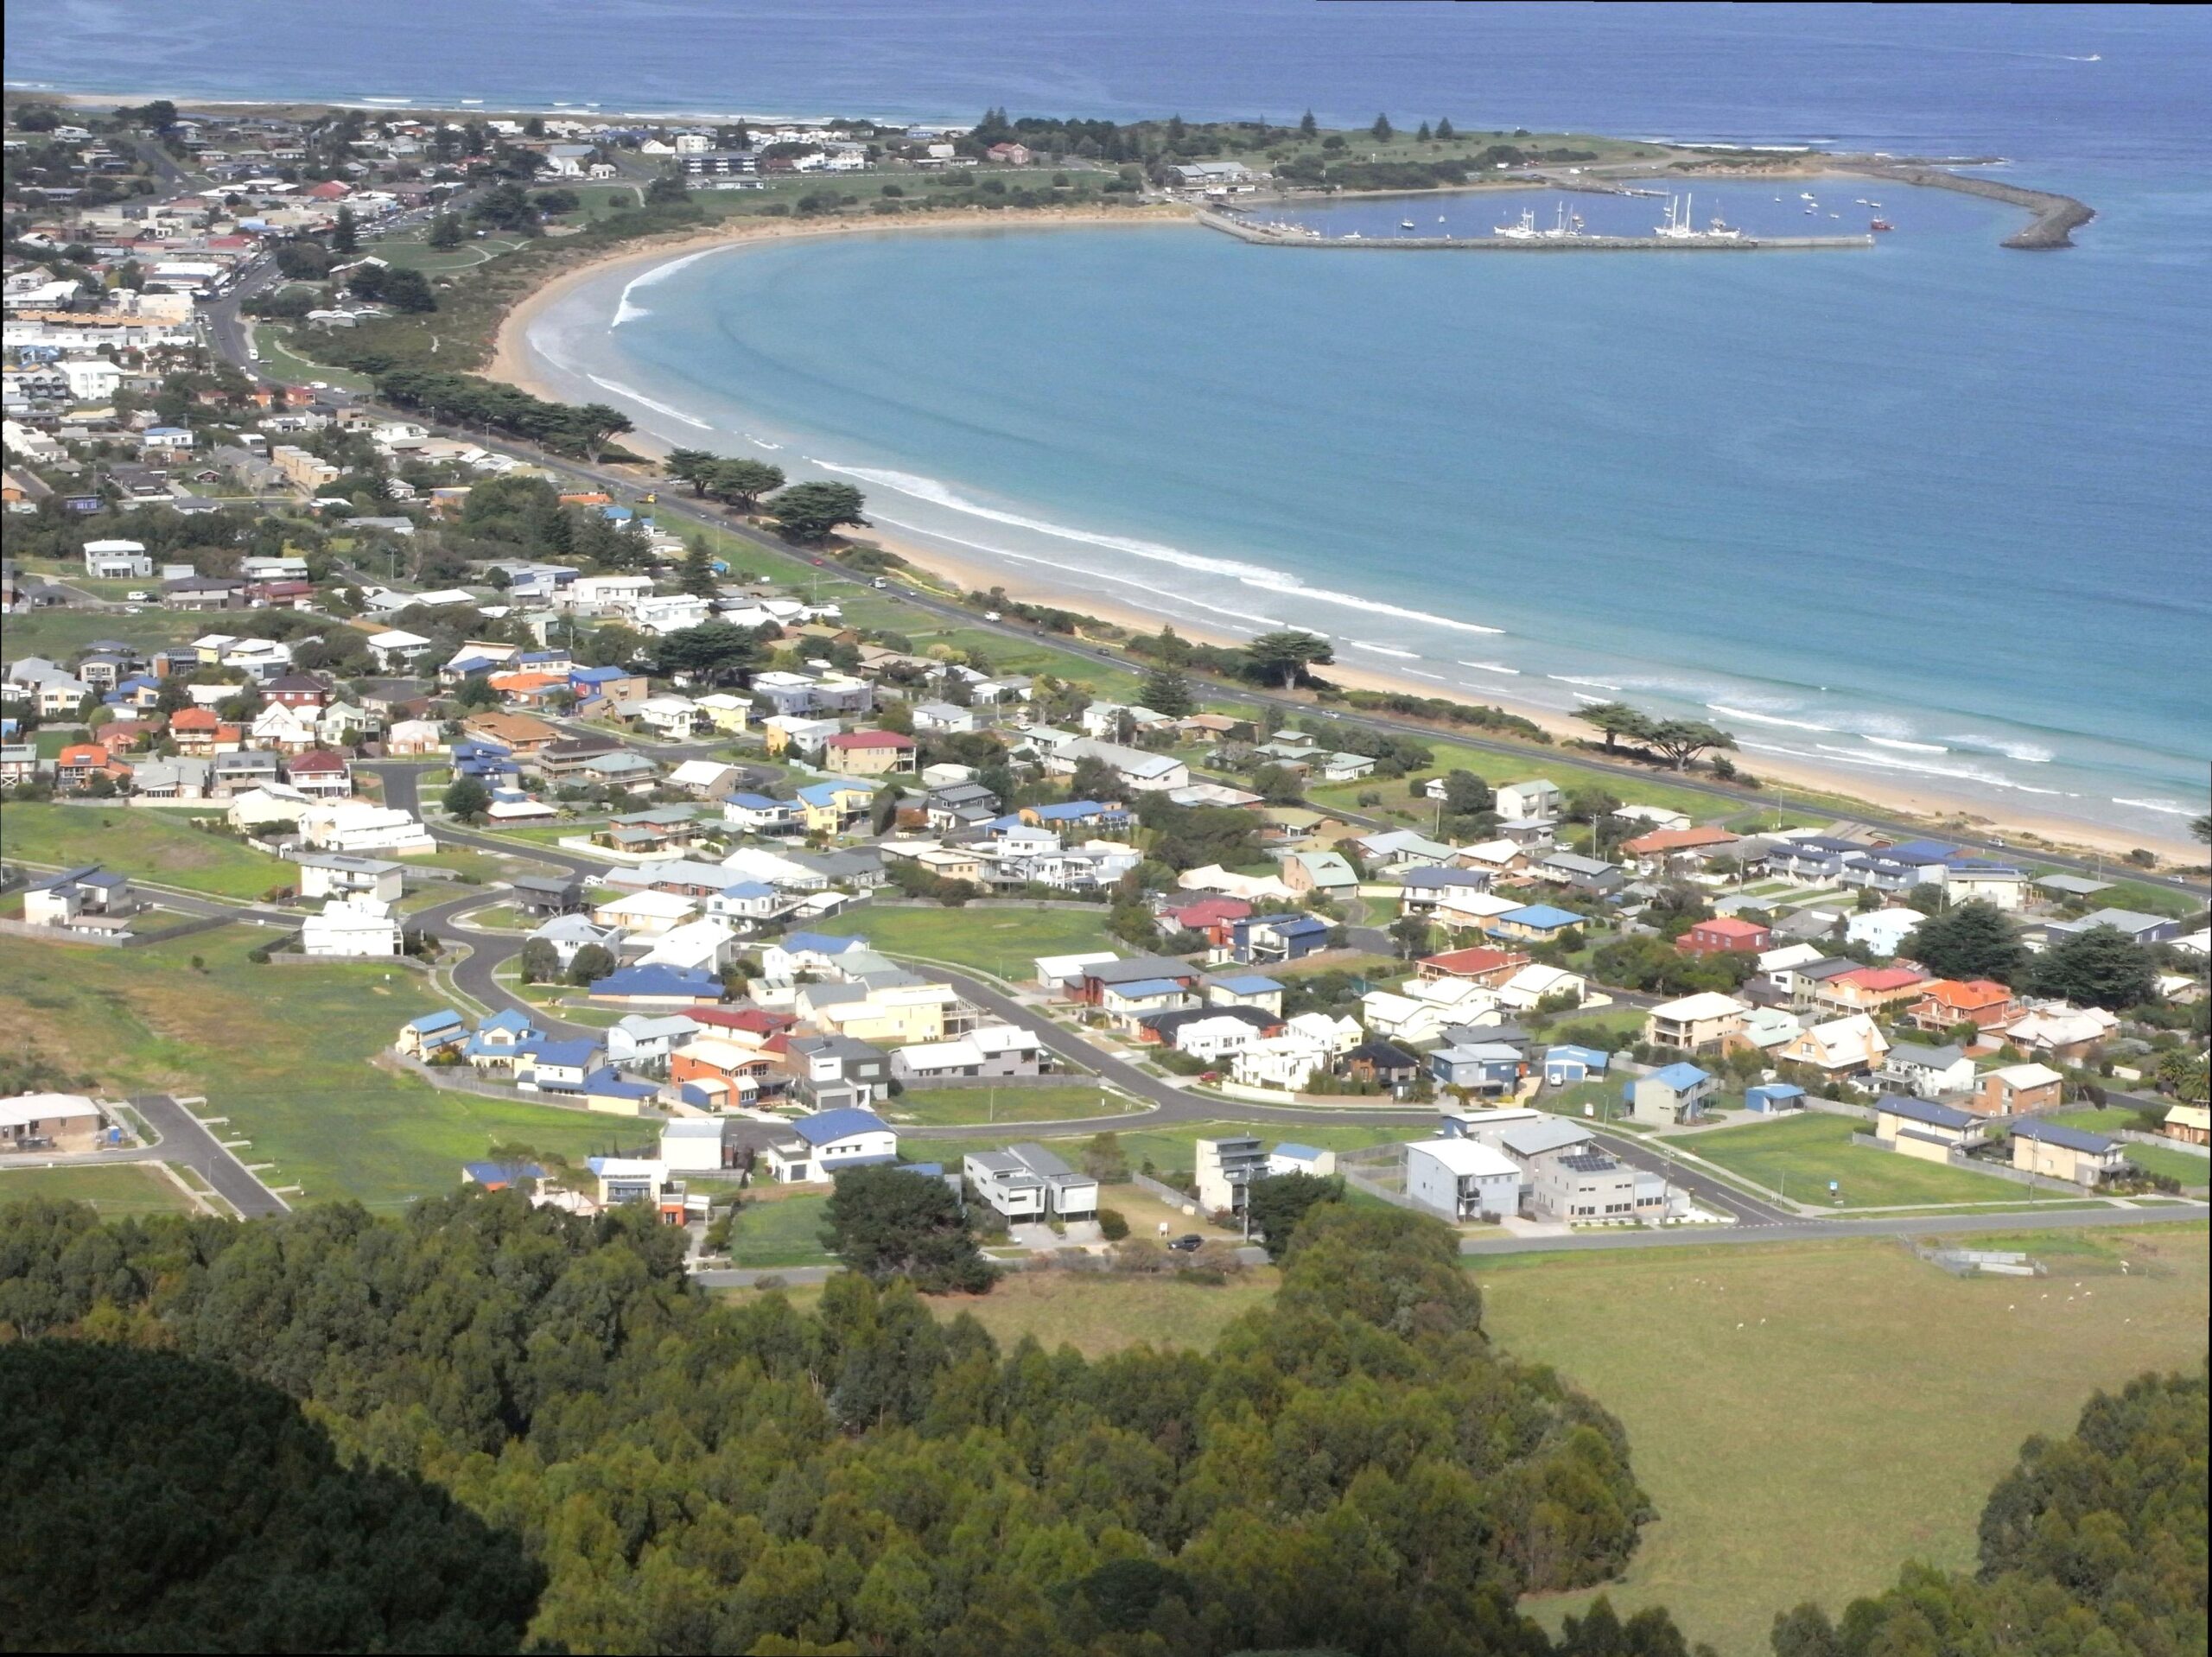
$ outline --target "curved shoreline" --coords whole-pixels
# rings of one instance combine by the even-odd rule
[[[527,336],[538,318],[587,283],[632,270],[637,273],[704,251],[856,234],[959,233],[1000,228],[1039,229],[1195,224],[1195,215],[1184,210],[1072,213],[1048,210],[969,213],[910,222],[843,221],[820,225],[760,220],[615,252],[567,270],[516,302],[501,321],[486,374],[553,400],[567,400],[544,375],[569,372],[538,358]],[[2185,864],[2195,851],[2178,836],[2062,817],[1990,800],[1761,752],[1748,755],[1746,769],[1790,786],[1847,801],[1858,800],[1891,816],[1923,819],[1932,831],[1997,832],[2060,848],[2094,848],[2113,855],[2145,844]],[[1052,583],[1051,576],[973,558],[906,533],[871,527],[865,537],[963,591],[1001,588],[1015,599],[1070,610],[1143,633],[1156,632],[1165,621],[1194,642],[1236,648],[1243,639]],[[1566,713],[1486,689],[1454,696],[1471,702],[1490,702],[1533,721],[1557,740],[1586,740],[1592,733]],[[1429,698],[1438,689],[1417,679],[1339,659],[1327,676],[1348,687]],[[627,440],[632,449],[658,455],[672,446],[656,434],[640,429]],[[1543,750],[1530,749],[1530,772],[1541,772]]]

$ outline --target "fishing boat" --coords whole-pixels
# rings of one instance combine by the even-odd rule
[[[1493,234],[1503,238],[1517,241],[1535,239],[1538,235],[1533,209],[1524,209],[1518,221],[1513,225],[1494,226]]]
[[[1816,197],[1811,192],[1800,192],[1800,200],[1809,202],[1816,200]]]
[[[1890,232],[1895,228],[1891,223],[1879,217],[1875,217],[1870,222],[1870,231],[1875,232]]]

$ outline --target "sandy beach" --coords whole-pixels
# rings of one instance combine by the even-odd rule
[[[955,233],[1018,226],[1023,229],[1189,225],[1186,209],[1116,211],[977,212],[933,215],[928,219],[804,224],[785,219],[747,221],[611,255],[564,271],[517,302],[502,321],[486,373],[543,397],[561,399],[528,340],[533,323],[587,282],[646,269],[705,250],[855,235]],[[2202,852],[2178,834],[2160,837],[1968,800],[1942,790],[1762,753],[1745,759],[1742,768],[1778,783],[1865,803],[1883,813],[2012,841],[2113,856],[2145,845],[2182,864],[2201,860]],[[1014,599],[1065,608],[1143,633],[1157,632],[1163,619],[1093,594],[1058,589],[1029,570],[1011,570],[950,552],[938,545],[870,527],[864,537],[963,591],[1001,587]],[[1429,698],[1436,688],[1383,670],[1338,662],[1328,669],[1329,678],[1349,687]],[[1502,693],[1485,699],[1538,725],[1558,740],[1589,740],[1592,730],[1555,710],[1523,704]],[[1236,648],[1243,639],[1177,622],[1177,632],[1196,642]],[[625,435],[625,444],[634,452],[661,454],[671,445],[643,430]],[[1531,774],[1542,767],[1540,750],[1530,755]]]

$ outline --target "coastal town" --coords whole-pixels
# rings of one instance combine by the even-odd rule
[[[0,609],[0,1199],[85,1200],[106,1217],[257,1222],[339,1204],[386,1219],[461,1192],[669,1234],[688,1283],[754,1305],[865,1269],[856,1208],[894,1173],[1006,1283],[1186,1282],[1192,1296],[1274,1281],[1300,1220],[1319,1203],[1438,1222],[1479,1271],[1568,1248],[1648,1261],[1713,1244],[1867,1240],[1956,1277],[2050,1277],[2048,1252],[2205,1218],[2212,1173],[2207,868],[2182,854],[2035,842],[1748,775],[1728,731],[1592,701],[1563,733],[1508,711],[1367,686],[1312,634],[1278,631],[1230,649],[948,581],[871,538],[863,492],[703,449],[658,453],[609,405],[566,405],[488,375],[500,318],[535,285],[725,213],[1228,212],[1249,194],[1326,175],[1208,145],[1135,156],[1080,124],[707,124],[550,114],[95,105],[9,93]],[[1468,135],[1486,168],[1555,181],[1613,152],[1537,145],[1527,132]]]
[[[1797,1138],[1869,1174],[1838,1203],[1872,1205],[1901,1156],[1946,1169],[1946,1186],[1999,1207],[2048,1181],[2092,1190],[2185,1189],[2204,1136],[2202,901],[1936,839],[1645,790],[1633,804],[1588,774],[1453,763],[1450,746],[1222,696],[1172,659],[1104,676],[1046,652],[1051,672],[998,669],[999,641],[899,605],[912,577],[894,557],[818,554],[863,508],[752,463],[672,457],[659,487],[605,486],[485,433],[222,357],[208,308],[257,268],[352,279],[308,323],[340,327],[410,303],[378,247],[435,249],[404,226],[480,185],[480,155],[524,156],[543,182],[656,167],[691,186],[874,168],[1026,168],[1027,147],[957,130],[613,129],[601,122],[200,116],[169,106],[86,128],[21,107],[10,149],[67,184],[15,184],[25,221],[6,275],[10,635],[5,672],[10,931],[34,943],[157,949],[167,937],[253,926],[256,963],[402,962],[440,1006],[387,1032],[381,1056],[417,1085],[635,1119],[620,1156],[567,1171],[469,1159],[469,1178],[541,1181],[587,1207],[649,1190],[703,1239],[716,1203],[753,1180],[817,1185],[850,1160],[941,1168],[905,1095],[989,1096],[1004,1121],[1249,1122],[1243,1104],[1396,1118],[1343,1158],[1359,1188],[1510,1238],[1598,1223],[1730,1225],[1809,1213],[1827,1193],[1746,1183],[1735,1157]],[[1268,1170],[1338,1166],[1285,1132],[1192,1137],[1171,1193],[1182,1219],[1243,1232],[1243,1186]],[[12,1149],[139,1159],[155,1138],[114,1080],[99,1095],[27,1093]],[[1056,1248],[1071,1218],[1096,1248],[1097,1196],[1009,1213],[979,1164],[949,1177]],[[257,875],[257,891],[175,879],[162,849],[201,841]],[[784,541],[702,534],[709,493]],[[1218,194],[1249,169],[1204,162],[1163,178]],[[990,1152],[1058,1167],[1059,1152],[1012,1140]]]

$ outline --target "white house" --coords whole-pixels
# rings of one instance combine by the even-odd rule
[[[1896,955],[1906,938],[1926,917],[1920,911],[1897,905],[1852,915],[1847,923],[1846,934],[1847,940],[1866,945],[1874,955],[1885,958]]]
[[[153,562],[143,543],[130,540],[105,539],[86,542],[83,548],[84,568],[88,577],[111,579],[142,579],[152,576]]]
[[[306,955],[334,957],[392,957],[400,953],[401,929],[384,901],[365,894],[330,899],[321,914],[306,918],[301,928],[301,950]]]
[[[1443,1138],[1406,1145],[1405,1188],[1408,1197],[1424,1208],[1452,1222],[1510,1216],[1519,1212],[1522,1174],[1519,1165],[1504,1152],[1471,1138]]]
[[[1546,778],[1504,785],[1495,790],[1497,815],[1506,822],[1527,822],[1556,818],[1561,805],[1561,790]]]
[[[352,800],[314,803],[297,818],[301,834],[308,844],[319,849],[356,854],[371,852],[385,852],[401,855],[435,852],[436,841],[409,811]]]

